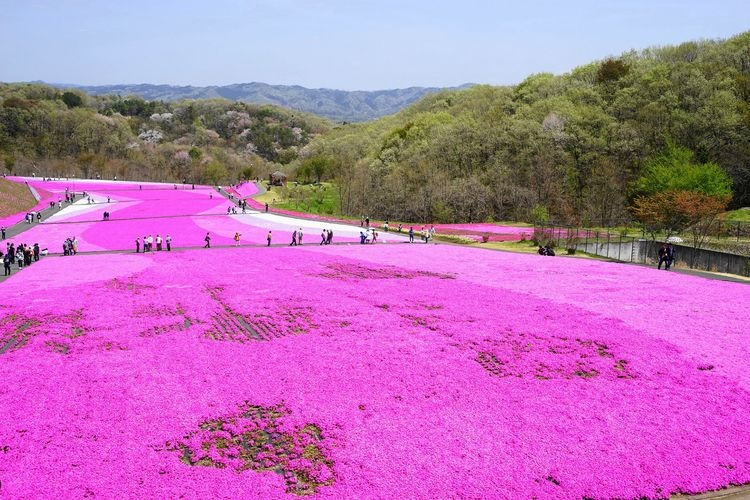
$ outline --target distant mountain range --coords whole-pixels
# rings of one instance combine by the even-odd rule
[[[337,121],[367,121],[398,112],[429,93],[441,91],[448,88],[422,87],[413,87],[402,89],[371,91],[348,91],[328,89],[310,89],[299,86],[273,85],[254,82],[219,86],[209,86],[203,87],[144,84],[124,85],[106,85],[90,86],[70,84],[49,84],[59,88],[77,88],[92,95],[117,94],[124,96],[137,95],[145,99],[170,101],[186,99],[221,98],[259,104],[272,104],[315,114]],[[452,89],[469,87],[473,84],[466,84]]]

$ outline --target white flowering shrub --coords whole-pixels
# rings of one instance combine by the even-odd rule
[[[147,143],[152,144],[158,144],[163,138],[163,134],[161,131],[154,129],[150,129],[141,132],[138,137],[138,138]]]

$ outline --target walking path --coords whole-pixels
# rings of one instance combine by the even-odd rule
[[[34,217],[34,223],[28,224],[24,220],[6,228],[6,239],[11,239],[40,223]],[[42,216],[41,220],[42,222],[48,219],[65,208],[70,204],[65,203],[61,208],[57,208],[57,204],[52,207],[48,207],[38,211]]]

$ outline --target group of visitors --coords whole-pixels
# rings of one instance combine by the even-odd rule
[[[329,245],[332,243],[333,239],[333,231],[329,229],[328,230],[324,229],[323,228],[321,235],[321,241],[319,245]]]
[[[75,255],[77,254],[78,246],[78,241],[75,236],[64,239],[66,240],[63,243],[63,256]]]
[[[145,236],[143,238],[143,253],[152,252],[154,251],[154,244],[156,244],[156,251],[162,251],[164,243],[166,246],[166,250],[171,251],[172,238],[168,233],[163,239],[158,233],[155,238],[151,235]],[[136,253],[140,253],[141,249],[141,239],[137,237],[135,240],[136,248]]]
[[[360,231],[360,244],[373,244],[377,242],[378,234],[374,228],[370,228],[365,231]]]
[[[666,243],[662,244],[658,251],[658,255],[659,259],[657,268],[661,269],[662,264],[665,264],[665,270],[669,270],[674,262],[675,258],[675,251],[672,243]]]
[[[35,218],[36,218],[37,222],[41,222],[41,218],[42,218],[41,212],[30,212],[25,215],[25,221],[28,225],[33,223]]]
[[[299,230],[295,230],[292,235],[292,240],[290,244],[290,246],[295,246],[304,244],[303,243],[303,232],[302,228],[299,228]],[[323,244],[322,241],[321,244]]]
[[[556,254],[553,249],[550,245],[542,246],[540,245],[537,251],[538,254],[544,256],[555,256]]]
[[[429,240],[433,238],[437,231],[432,225],[428,230],[424,225],[420,231],[420,239],[426,243],[429,243]],[[413,244],[415,234],[414,227],[410,226],[408,233],[409,237],[409,242]],[[402,224],[399,224],[398,231],[401,232],[402,228]]]
[[[4,269],[4,276],[11,276],[12,264],[17,263],[18,269],[29,266],[34,262],[38,261],[42,252],[37,242],[32,246],[25,244],[20,244],[16,247],[12,242],[6,243],[6,250],[4,254],[0,248],[0,260],[2,260]]]

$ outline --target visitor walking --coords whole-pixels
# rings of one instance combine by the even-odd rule
[[[10,276],[11,274],[11,257],[9,254],[5,254],[3,258],[4,272],[4,276]]]
[[[140,238],[137,237],[135,240],[136,248],[136,253],[140,253],[140,247],[141,245]]]
[[[268,213],[269,211],[269,206],[267,202],[265,204],[265,212]]]
[[[328,245],[332,243],[333,235],[333,231],[329,229],[327,234],[326,245]]]
[[[300,245],[300,247],[303,243],[303,232],[301,227],[298,231],[297,237],[298,245]]]
[[[235,245],[236,247],[240,246],[240,237],[241,237],[240,233],[236,232],[235,231],[234,239]]]
[[[319,245],[324,245],[326,242],[327,234],[325,229],[323,229],[321,233],[321,241]]]
[[[40,255],[40,248],[38,243],[35,243],[33,247],[33,259],[35,262],[39,261]]]
[[[414,229],[412,225],[409,230],[409,242],[412,243],[414,242]]]
[[[296,246],[297,244],[297,231],[295,230],[292,235],[292,240],[290,244],[290,246]]]
[[[267,236],[267,246],[271,247],[270,246],[272,241],[272,232],[273,231],[269,230]]]
[[[156,239],[157,251],[162,251],[162,239],[160,235],[158,234],[157,233]]]
[[[1,238],[3,240],[7,239],[6,238],[6,229],[7,228],[4,227],[0,228]]]
[[[170,235],[168,234],[167,234],[165,239],[167,250],[167,251],[171,251],[171,244],[172,240]]]
[[[210,233],[207,233],[204,239],[205,243],[204,247],[202,248],[210,248],[210,242],[211,240]]]

